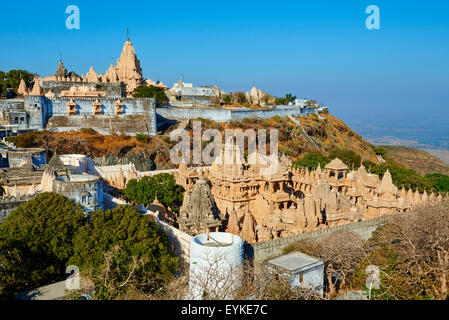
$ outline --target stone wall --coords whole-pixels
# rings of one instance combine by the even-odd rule
[[[0,123],[17,125],[19,130],[50,130],[61,131],[78,130],[81,128],[92,128],[103,134],[114,134],[112,133],[134,135],[141,133],[152,135],[157,135],[157,122],[155,108],[155,100],[151,98],[134,99],[122,98],[117,94],[112,94],[106,98],[81,97],[73,99],[76,104],[76,116],[68,116],[68,107],[67,105],[71,98],[58,97],[50,98],[42,96],[25,96],[23,100],[0,100]],[[101,104],[101,115],[94,115],[94,102],[98,99]],[[116,115],[116,104],[119,98],[123,104],[123,115]],[[112,86],[110,90],[119,90],[121,87],[115,88],[118,84],[102,84],[106,86]]]
[[[106,193],[103,193],[103,198],[104,210],[111,210],[115,208],[120,205],[127,205],[129,204],[125,201],[115,197]]]
[[[157,223],[160,225],[163,230],[167,232],[169,236],[170,242],[173,246],[174,251],[179,258],[181,259],[181,263],[190,263],[190,244],[193,237],[182,231],[164,222],[157,219]]]
[[[102,134],[114,134],[112,133],[134,135],[141,133],[152,135],[156,135],[157,131],[157,127],[155,109],[155,103],[154,99],[122,99],[124,115],[115,115],[115,104],[118,100],[110,98],[99,99],[102,104],[102,115],[93,115],[93,104],[96,98],[74,98],[77,105],[77,116],[68,116],[67,111],[68,98],[53,98],[49,101],[50,105],[49,109],[47,129],[70,130],[82,128],[91,128]]]
[[[53,191],[66,197],[81,205],[86,212],[90,212],[104,208],[103,189],[103,184],[100,177],[89,175],[72,175],[69,177],[57,177],[53,182]]]
[[[155,120],[145,116],[136,115],[130,116],[89,116],[73,116],[72,117],[64,116],[52,117],[48,123],[47,128],[48,130],[60,132],[69,131],[76,131],[82,128],[91,128],[103,135],[118,134],[118,135],[123,134],[134,136],[140,133],[143,134],[156,135],[156,127]]]
[[[72,87],[79,87],[83,86],[88,88],[99,86],[98,90],[105,92],[106,96],[117,99],[121,97],[126,96],[126,87],[124,83],[97,83],[75,82],[69,82],[47,81],[41,81],[41,87],[46,91],[51,90],[56,96],[60,96],[61,91],[68,91]]]
[[[115,105],[118,100],[117,98],[101,98],[84,97],[80,98],[73,98],[74,101],[77,105],[77,115],[81,116],[84,115],[94,115],[94,110],[93,103],[98,99],[101,103],[102,112],[101,113],[102,116],[115,116]],[[123,105],[124,112],[123,113],[124,116],[131,115],[142,115],[154,112],[154,99],[130,99],[122,98],[121,101]],[[57,116],[68,116],[68,109],[67,104],[72,98],[64,98],[58,97],[56,98],[45,98],[51,105],[49,112],[48,117]]]
[[[376,228],[383,225],[397,217],[399,215],[392,215],[388,216],[384,216],[379,218],[333,227],[305,233],[289,237],[281,238],[264,242],[252,244],[250,250],[252,250],[251,255],[253,259],[255,266],[260,267],[265,260],[282,255],[283,249],[294,243],[304,240],[316,240],[329,235],[334,232],[342,230],[351,231],[358,233],[365,240],[369,239]]]
[[[167,119],[175,119],[179,120],[186,119],[195,119],[200,118],[212,120],[216,122],[226,122],[234,120],[238,121],[246,118],[269,119],[275,116],[279,116],[281,117],[293,115],[294,116],[305,116],[317,112],[317,109],[313,108],[307,108],[301,109],[292,107],[288,108],[271,109],[263,110],[258,110],[244,109],[240,110],[236,109],[215,109],[193,108],[165,107],[157,107],[155,112],[159,115]]]
[[[34,195],[29,195],[31,196],[11,197],[1,197],[0,200],[0,224],[6,216],[10,214],[13,210],[17,208],[22,204],[30,200],[36,196]]]
[[[8,150],[7,152],[9,167],[16,168],[20,166],[22,162],[22,160],[28,158],[26,157],[31,157],[32,163],[40,168],[43,165],[47,163],[46,150],[41,148],[15,148],[17,149]]]
[[[166,232],[168,233],[170,242],[175,253],[181,260],[182,263],[189,263],[190,259],[190,243],[193,237],[182,231],[158,219],[156,219],[157,224]],[[110,210],[120,205],[129,205],[126,201],[116,198],[106,193],[103,193],[104,205],[104,210]]]

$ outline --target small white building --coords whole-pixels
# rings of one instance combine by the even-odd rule
[[[293,287],[299,287],[312,289],[321,295],[323,294],[324,278],[324,262],[318,259],[300,252],[294,252],[264,262],[263,267],[265,272],[267,272],[276,277],[290,279],[291,285]]]

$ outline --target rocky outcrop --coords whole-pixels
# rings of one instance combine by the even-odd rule
[[[99,166],[110,166],[117,165],[134,164],[137,171],[153,171],[159,169],[161,170],[169,168],[158,168],[155,162],[154,163],[155,154],[151,154],[146,151],[138,152],[127,152],[127,150],[121,150],[126,154],[119,155],[107,154],[102,157],[93,159],[95,164]]]

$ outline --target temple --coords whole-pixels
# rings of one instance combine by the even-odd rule
[[[125,43],[120,57],[117,62],[117,67],[112,63],[105,73],[98,74],[92,65],[86,74],[80,76],[72,71],[68,72],[60,58],[55,75],[42,78],[35,77],[34,84],[29,88],[27,87],[25,81],[21,80],[16,99],[6,99],[0,101],[0,125],[14,126],[16,131],[43,130],[66,131],[87,127],[92,128],[102,134],[125,134],[134,135],[141,133],[156,135],[157,129],[155,106],[155,100],[151,98],[141,99],[133,98],[133,93],[138,86],[145,85],[158,86],[165,89],[166,85],[143,78],[141,66],[133,45],[129,39]]]
[[[389,170],[380,179],[378,175],[368,173],[364,166],[352,171],[339,159],[335,159],[323,168],[319,166],[314,170],[292,168],[291,162],[285,157],[269,157],[254,153],[241,163],[221,164],[214,162],[210,168],[198,170],[181,163],[176,182],[184,187],[188,195],[198,187],[206,189],[211,185],[211,193],[218,210],[216,217],[222,217],[221,230],[239,235],[248,242],[260,242],[319,229],[405,212],[423,203],[442,199],[442,195],[428,194],[426,190],[422,195],[411,190],[399,189],[394,185]],[[185,224],[181,213],[180,225]],[[277,166],[272,166],[273,161],[277,162]],[[272,167],[277,169],[267,170]]]

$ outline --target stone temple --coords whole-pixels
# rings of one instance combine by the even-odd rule
[[[12,211],[24,203],[44,192],[54,192],[62,195],[80,205],[88,213],[104,208],[103,191],[103,183],[101,177],[89,174],[77,174],[68,166],[64,164],[60,157],[55,153],[50,161],[39,166],[34,163],[40,158],[36,156],[36,150],[30,148],[28,156],[23,159],[19,166],[13,167],[1,168],[0,175],[0,222]]]
[[[260,242],[310,231],[404,212],[429,201],[439,201],[443,196],[425,192],[421,195],[418,191],[399,189],[393,184],[391,174],[387,171],[381,180],[378,175],[368,173],[364,166],[352,171],[340,159],[335,159],[324,168],[319,167],[315,170],[295,169],[286,157],[266,156],[254,152],[243,163],[221,164],[214,162],[210,168],[189,168],[183,162],[180,166],[176,181],[186,189],[187,199],[191,201],[191,193],[205,194],[203,201],[216,204],[219,213],[207,206],[208,211],[187,209],[187,212],[198,212],[197,219],[203,217],[197,225],[206,226],[212,216],[221,221],[220,229],[240,236],[248,242]],[[181,213],[179,224],[186,226],[185,214]],[[207,195],[210,183],[212,199]],[[195,199],[193,208],[199,204]],[[199,192],[198,187],[204,190]],[[277,166],[271,166],[275,162]]]
[[[55,75],[44,78],[36,78],[32,88],[28,88],[22,79],[18,92],[19,99],[8,99],[0,101],[0,125],[15,126],[19,131],[36,130],[53,130],[60,131],[77,130],[81,128],[92,128],[102,134],[122,133],[132,135],[139,133],[155,135],[157,128],[154,99],[137,99],[132,97],[132,93],[139,85],[146,85],[165,86],[148,79],[144,80],[141,67],[132,43],[129,38],[125,43],[122,53],[115,67],[112,63],[109,69],[103,74],[98,75],[92,65],[85,75],[79,76],[72,72],[68,73],[62,61],[59,62]]]

